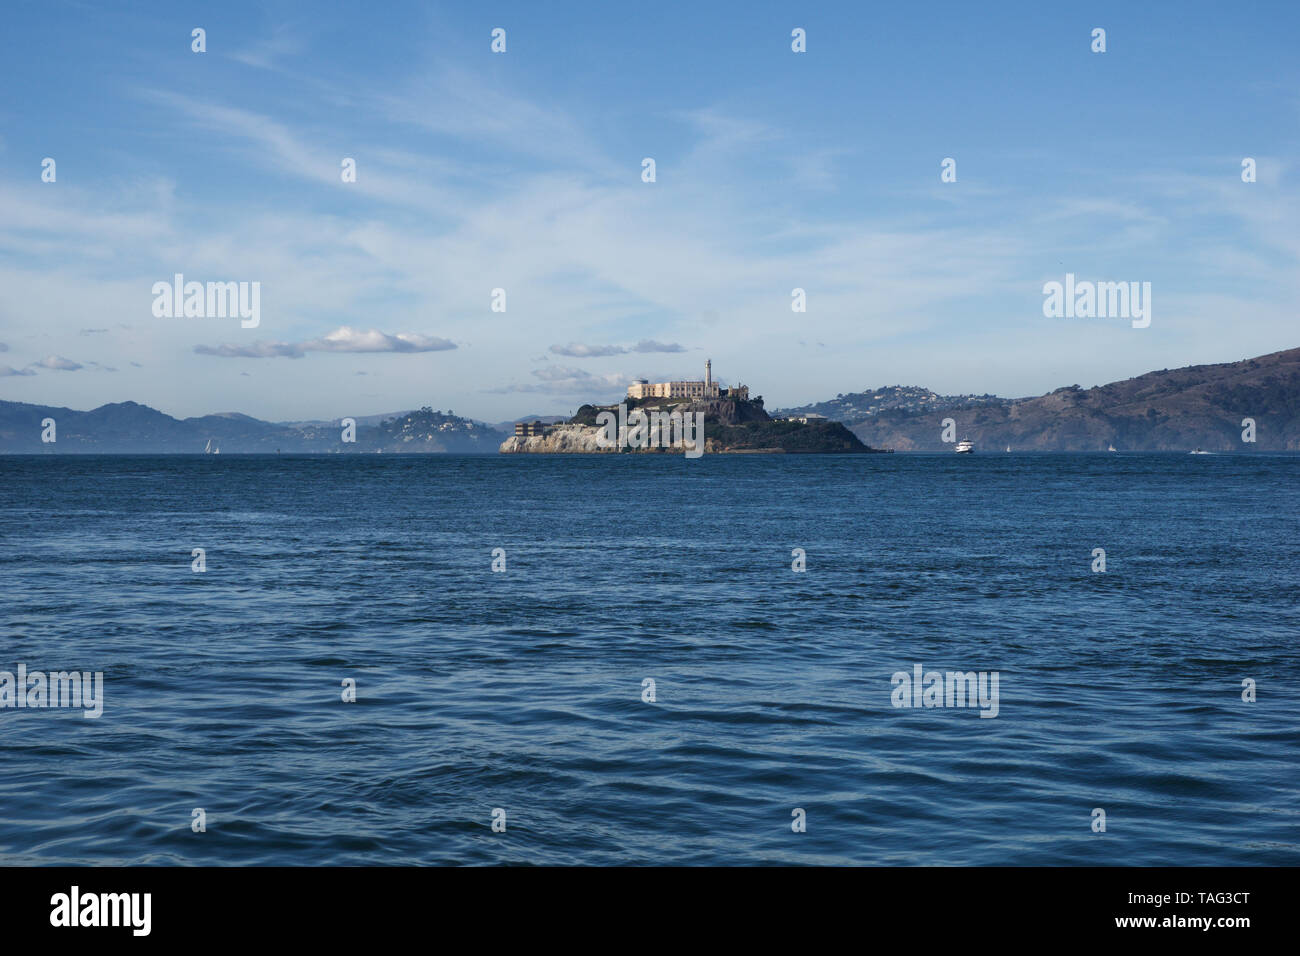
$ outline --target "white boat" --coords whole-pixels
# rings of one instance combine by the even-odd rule
[[[1112,445],[1114,444],[1112,444],[1108,446],[1108,452],[1115,452],[1118,450]]]
[[[212,440],[208,438],[207,444],[205,445],[204,454],[211,454],[213,450],[212,445]]]
[[[1214,453],[1205,451],[1199,448],[1197,448],[1190,452],[1190,454],[1195,455],[1209,455]]]
[[[974,445],[972,441],[968,440],[961,440],[956,445],[954,449],[955,453],[974,453]]]

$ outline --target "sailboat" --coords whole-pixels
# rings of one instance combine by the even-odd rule
[[[1108,452],[1116,452],[1117,450],[1113,444],[1108,445]]]
[[[208,439],[207,444],[205,445],[204,454],[212,454],[212,440]]]

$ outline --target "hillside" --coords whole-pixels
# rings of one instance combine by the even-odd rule
[[[946,396],[918,386],[886,386],[861,392],[837,395],[834,399],[793,408],[775,410],[773,415],[791,417],[812,414],[847,423],[854,423],[893,410],[920,412],[944,411],[957,408],[971,408],[989,405],[998,406],[1009,404],[1012,400],[992,395],[964,395]]]
[[[952,448],[941,441],[941,420],[949,416],[957,422],[957,438],[971,438],[981,450],[1004,449],[1052,451],[1104,451],[1110,444],[1122,451],[1187,451],[1196,447],[1211,451],[1300,451],[1300,348],[1236,362],[1155,371],[1127,380],[1087,389],[1071,385],[1041,396],[962,408],[890,409],[844,422],[867,444],[904,451],[937,451]],[[1242,420],[1249,417],[1256,422],[1256,443],[1241,442]]]
[[[716,399],[693,404],[655,400],[624,402],[630,408],[658,404],[704,415],[708,451],[862,452],[885,448],[901,451],[943,451],[953,447],[940,441],[943,418],[956,420],[956,437],[972,439],[980,450],[1104,451],[1110,444],[1122,451],[1300,451],[1300,352],[1298,348],[1235,362],[1157,371],[1090,389],[1068,386],[1035,398],[1005,399],[990,395],[945,396],[914,386],[894,386],[841,395],[832,400],[782,411],[781,415],[823,414],[829,421],[803,423],[775,420],[765,411],[761,397],[747,401]],[[356,443],[341,442],[341,423],[322,421],[272,423],[234,412],[179,419],[135,402],[114,403],[86,411],[0,400],[0,453],[201,453],[209,440],[224,453],[473,453],[550,450],[540,438],[516,439],[505,430],[429,408],[386,416],[357,416]],[[615,406],[584,405],[557,441],[563,451],[586,450],[598,412]],[[41,443],[42,419],[57,422],[57,443]],[[1242,419],[1254,418],[1257,442],[1241,442]]]
[[[14,402],[0,401],[0,453],[134,453],[143,454],[202,453],[209,440],[224,453],[494,453],[506,434],[473,421],[426,408],[374,422],[375,417],[357,417],[356,442],[343,443],[341,424],[324,422],[268,423],[236,412],[178,419],[136,402],[115,403],[87,411]],[[41,442],[41,421],[52,417],[56,423],[56,443]]]

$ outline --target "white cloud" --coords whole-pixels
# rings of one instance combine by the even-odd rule
[[[682,346],[675,343],[662,343],[652,340],[642,340],[630,348],[631,352],[644,353],[673,353],[684,352],[687,350]]]
[[[451,350],[456,348],[455,344],[442,338],[411,333],[399,333],[391,335],[374,330],[362,331],[344,326],[305,346],[309,350],[344,352],[422,352]]]
[[[558,366],[549,366],[533,370],[531,374],[541,381],[534,383],[514,384],[486,390],[496,394],[519,393],[533,393],[594,399],[607,401],[612,393],[616,394],[624,392],[633,379],[621,374],[595,375],[581,369]]]
[[[571,343],[567,345],[551,345],[549,352],[568,357],[602,357],[625,354],[628,350],[624,347],[615,345],[607,346],[588,345],[577,343]]]
[[[613,345],[591,345],[579,343],[571,343],[567,345],[552,345],[548,351],[562,356],[583,358],[604,357],[632,353],[671,353],[687,351],[684,347],[675,343],[661,343],[651,340],[642,340],[632,346]]]
[[[363,331],[343,326],[320,338],[297,343],[261,341],[246,345],[223,344],[216,346],[199,345],[194,348],[196,354],[223,357],[267,358],[276,357],[301,358],[308,352],[363,353],[415,353],[453,350],[457,348],[455,343],[442,338],[411,333],[387,334],[374,329]]]

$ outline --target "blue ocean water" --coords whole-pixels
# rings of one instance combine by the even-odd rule
[[[1300,456],[978,454],[973,456],[646,456],[0,457],[0,669],[103,671],[104,715],[93,720],[72,709],[0,709],[0,861],[13,864],[1300,864],[1300,601]],[[891,674],[927,670],[999,672],[997,717],[969,708],[894,708]],[[191,571],[192,548],[206,549],[206,572]],[[343,679],[356,679],[357,702],[342,702]],[[1093,548],[1106,549],[1106,572],[1093,573]],[[1093,808],[1106,810],[1106,832],[1092,832]],[[793,809],[805,810],[807,832],[792,832]],[[195,807],[206,812],[206,833],[190,829]],[[806,552],[806,572],[791,571],[794,548]],[[506,832],[491,830],[494,808],[505,809]],[[655,680],[655,703],[642,702],[643,679]],[[1245,678],[1256,681],[1257,700],[1241,700]],[[494,548],[505,549],[505,571],[492,572]]]

